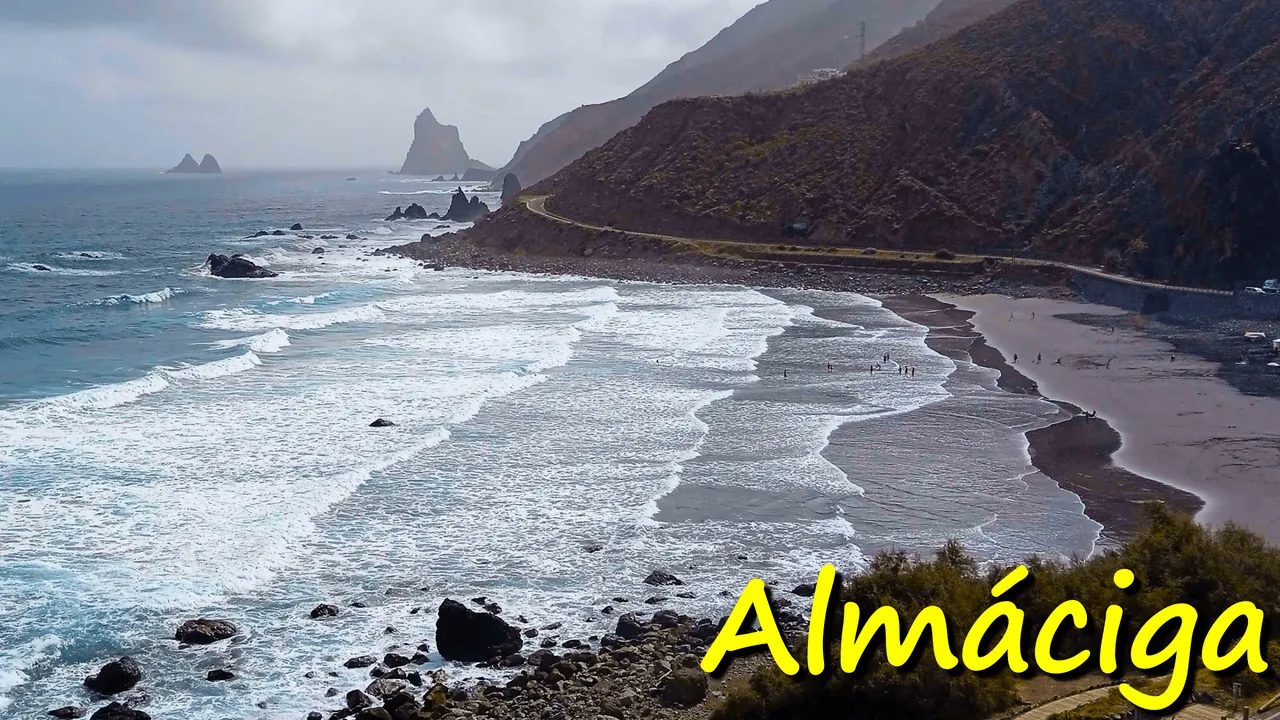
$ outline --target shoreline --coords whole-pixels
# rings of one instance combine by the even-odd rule
[[[1007,392],[1041,397],[1061,408],[1061,421],[1026,433],[1032,465],[1052,481],[1081,497],[1086,516],[1104,526],[1098,544],[1121,542],[1140,527],[1139,503],[1159,500],[1177,511],[1200,517],[1211,502],[1207,495],[1158,480],[1121,462],[1127,451],[1121,431],[1101,417],[1086,421],[1070,398],[1044,397],[1035,379],[1015,369],[998,347],[972,323],[976,313],[936,298],[952,299],[999,296],[1031,301],[1076,301],[1076,293],[1046,278],[1004,278],[988,276],[926,276],[884,272],[839,271],[705,257],[673,259],[668,251],[642,246],[630,253],[578,229],[548,222],[546,230],[554,235],[516,252],[479,245],[466,234],[453,234],[378,251],[402,256],[426,264],[437,263],[493,271],[522,272],[668,284],[726,284],[771,289],[798,289],[856,293],[880,300],[889,311],[929,329],[926,345],[939,354],[968,361],[999,372],[998,387]],[[497,236],[503,248],[511,239],[491,230],[482,237]],[[1274,532],[1262,531],[1265,536],[1280,536],[1280,524]]]
[[[1121,435],[1103,419],[1086,420],[1074,404],[1043,395],[1036,382],[1013,367],[970,322],[975,313],[931,297],[898,296],[880,299],[884,307],[905,319],[929,328],[926,343],[932,350],[955,360],[963,360],[999,372],[998,387],[1007,392],[1042,398],[1060,407],[1060,419],[1047,426],[1026,432],[1032,465],[1062,488],[1077,495],[1085,505],[1085,515],[1103,526],[1097,545],[1104,546],[1122,542],[1139,530],[1141,516],[1135,505],[1146,502],[1162,502],[1178,512],[1194,515],[1204,507],[1204,501],[1197,496],[1118,467],[1112,458],[1122,447]]]
[[[1257,501],[1280,493],[1280,398],[1246,394],[1223,376],[1220,359],[1182,353],[1143,317],[1111,307],[1049,299],[1018,299],[989,295],[939,298],[973,314],[972,326],[1005,355],[1023,354],[1018,370],[1036,382],[1045,394],[1093,411],[1117,432],[1123,443],[1113,453],[1114,466],[1204,500],[1195,520],[1214,528],[1233,521],[1273,542],[1280,538],[1280,506]],[[1198,333],[1206,341],[1228,344],[1235,337],[1211,325]]]

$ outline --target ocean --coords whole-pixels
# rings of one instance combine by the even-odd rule
[[[776,582],[781,595],[829,562],[851,574],[884,549],[927,554],[954,537],[985,562],[1090,554],[1100,532],[1077,499],[1031,467],[1024,433],[1056,417],[1055,405],[996,389],[994,372],[937,355],[925,346],[926,331],[859,295],[722,286],[675,286],[422,267],[372,250],[459,228],[436,221],[384,223],[396,204],[443,212],[456,186],[366,171],[229,173],[221,176],[169,176],[140,171],[2,171],[0,180],[0,717],[31,717],[67,704],[95,706],[81,681],[108,660],[129,653],[144,666],[147,713],[195,720],[296,717],[342,705],[325,690],[364,687],[368,672],[341,667],[346,658],[434,642],[435,610],[443,599],[485,596],[536,627],[564,623],[542,637],[585,638],[611,631],[618,612],[668,607],[699,615],[723,615],[752,576]],[[181,621],[198,617],[230,618],[242,636],[208,648],[180,649],[171,637]],[[201,268],[210,252],[245,254],[281,274],[271,280],[222,280]],[[687,586],[657,589],[640,582],[657,567],[674,572]],[[314,622],[307,613],[322,601],[342,608],[334,621]],[[428,671],[445,665],[454,677],[483,671],[448,665],[433,653]],[[235,681],[207,683],[211,668],[230,668]],[[886,352],[893,358],[880,374],[867,371]],[[247,240],[298,223],[305,230]],[[897,375],[898,363],[918,368],[914,378]],[[397,426],[369,428],[380,417]]]

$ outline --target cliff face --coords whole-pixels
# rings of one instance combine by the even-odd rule
[[[630,229],[686,235],[781,240],[783,226],[807,215],[814,242],[875,247],[1027,252],[1108,265],[1136,274],[1188,284],[1224,285],[1280,273],[1280,34],[1280,4],[1270,0],[1205,0],[1152,3],[1147,0],[1025,0],[929,48],[858,70],[842,79],[783,94],[673,101],[531,191],[556,194],[551,207],[570,216]]]
[[[465,173],[470,167],[483,165],[471,160],[460,139],[458,127],[439,124],[428,107],[417,118],[414,125],[414,139],[400,172],[409,175],[428,175]]]
[[[860,51],[860,23],[867,22],[867,49],[889,38],[901,28],[924,17],[938,0],[769,0],[748,13],[701,48],[685,56],[629,96],[608,103],[581,107],[543,127],[497,176],[512,172],[529,182],[542,180],[639,121],[654,106],[671,99],[784,88],[794,84],[801,73],[824,67],[844,67],[858,59]]]

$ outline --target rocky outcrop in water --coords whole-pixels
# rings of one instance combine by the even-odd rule
[[[520,631],[492,613],[472,611],[457,601],[446,599],[439,608],[436,630],[436,643],[438,651],[446,659],[465,662],[482,662],[492,658],[512,655],[522,649],[523,641]]]
[[[184,622],[175,632],[175,640],[185,644],[206,645],[231,638],[238,634],[239,630],[233,623],[225,620],[197,619]]]
[[[459,187],[456,192],[452,195],[450,207],[446,214],[442,217],[433,213],[430,218],[460,223],[473,223],[490,212],[490,208],[479,199],[478,195],[473,196],[469,199],[465,192]]]
[[[414,139],[399,173],[407,175],[433,175],[441,173],[454,173],[465,172],[478,164],[468,156],[461,141],[458,128],[454,126],[440,124],[428,107],[417,118],[414,125]]]
[[[166,171],[166,174],[221,174],[221,169],[217,161],[212,155],[206,154],[199,164],[190,154],[186,154],[180,163],[176,166]]]
[[[278,277],[278,274],[257,265],[251,261],[238,254],[229,257],[221,254],[211,254],[206,262],[210,269],[210,274],[217,277],[232,279],[258,279]]]
[[[96,711],[89,720],[151,720],[151,716],[146,713],[118,702],[113,702]]]
[[[144,674],[140,665],[132,657],[124,656],[116,660],[108,663],[101,668],[97,674],[87,677],[84,681],[84,685],[91,690],[102,695],[112,695],[132,689],[143,679]]]
[[[384,221],[395,221],[404,219],[413,220],[428,219],[428,214],[424,208],[416,203],[412,203],[407,209],[403,209],[398,205],[393,213],[386,217]]]

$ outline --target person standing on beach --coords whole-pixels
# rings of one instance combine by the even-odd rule
[[[1013,356],[1013,364],[1017,364],[1019,355],[1015,353]]]
[[[783,374],[784,379],[787,379],[787,371],[788,370],[784,369]]]
[[[911,377],[913,377],[914,378],[916,374],[916,369],[917,368],[913,367],[911,369]]]
[[[1037,364],[1041,364],[1042,362],[1042,354],[1038,353],[1037,356]]]

